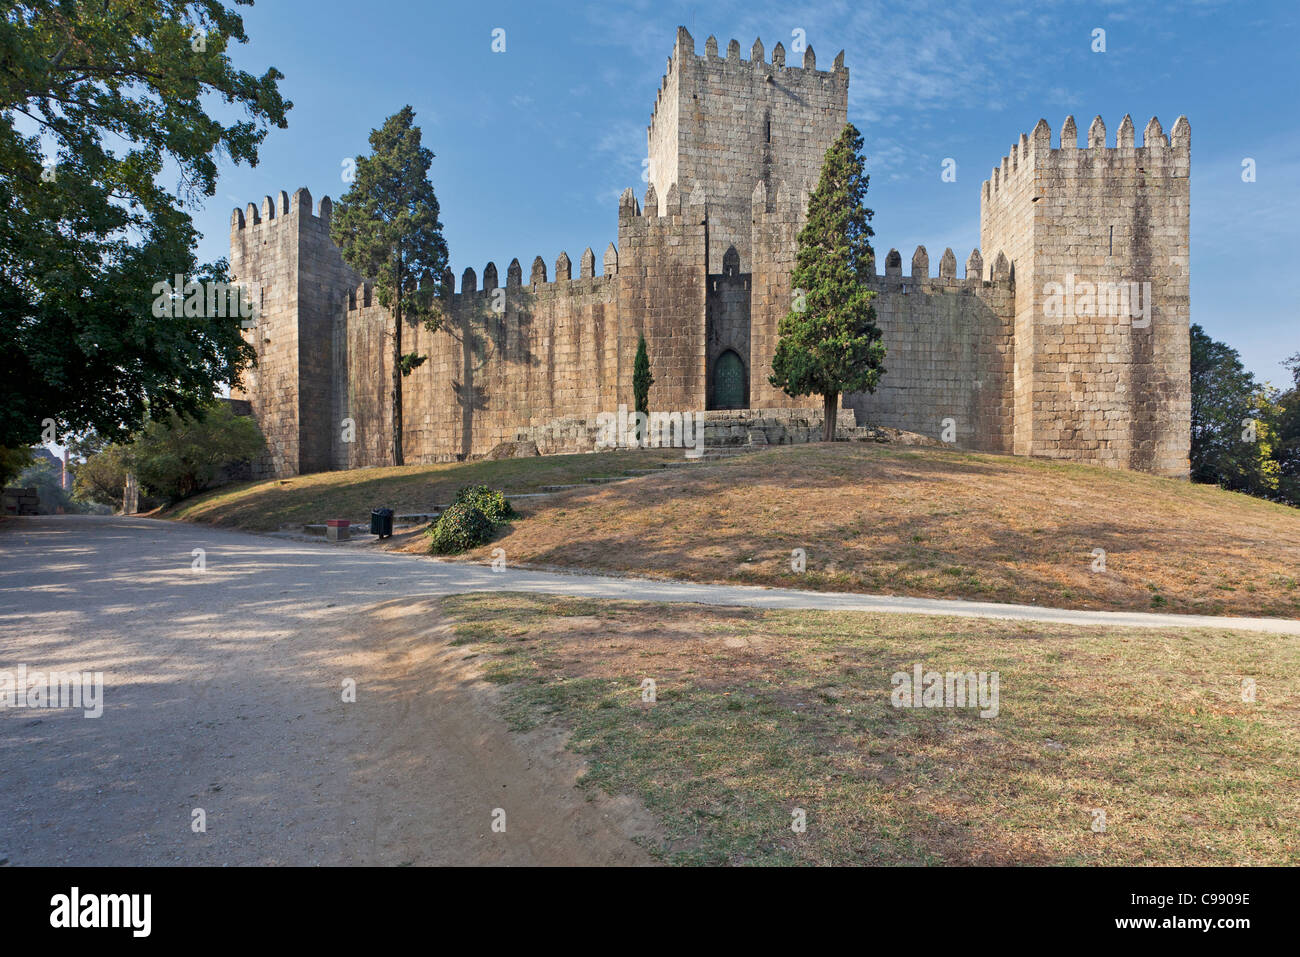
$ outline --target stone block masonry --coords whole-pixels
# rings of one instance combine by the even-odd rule
[[[18,487],[3,488],[1,508],[3,514],[24,516],[37,515],[40,508],[38,488],[32,487],[26,488]]]
[[[494,263],[446,280],[441,329],[406,326],[403,345],[428,357],[404,382],[404,445],[407,463],[463,460],[485,455],[501,443],[536,436],[543,452],[582,447],[598,414],[632,404],[632,370],[638,339],[645,335],[653,374],[651,410],[707,413],[750,435],[721,410],[735,410],[745,422],[773,420],[774,443],[813,437],[809,411],[821,409],[819,397],[789,397],[768,384],[780,320],[791,310],[797,238],[825,153],[846,122],[849,75],[842,52],[822,71],[811,47],[790,63],[783,46],[754,41],[745,60],[735,39],[722,52],[711,36],[699,55],[689,31],[679,27],[646,131],[650,183],[641,202],[629,188],[617,204],[617,243],[580,253],[576,271],[568,253],[509,262],[503,284]],[[900,253],[890,250],[871,282],[888,358],[876,393],[843,396],[847,420],[939,437],[950,425],[958,447],[1061,458],[1186,477],[1190,425],[1188,251],[1190,127],[1181,117],[1168,138],[1153,118],[1138,148],[1126,116],[1111,147],[1098,117],[1080,149],[1073,119],[1067,119],[1055,148],[1045,121],[1021,137],[981,189],[981,249],[971,252],[960,280],[954,253],[946,249],[933,276],[927,249],[917,248],[906,276]],[[329,237],[331,201],[300,189],[232,213],[231,269],[234,280],[252,287],[260,312],[257,328],[245,331],[259,358],[241,393],[267,436],[268,452],[254,468],[261,477],[391,464],[391,316],[379,306],[367,281],[347,267]],[[1134,317],[1076,293],[1132,289],[1145,309]],[[1068,283],[1071,314],[1053,314]]]
[[[887,352],[885,374],[874,394],[846,394],[843,404],[854,409],[860,421],[940,438],[949,420],[958,446],[985,451],[1011,453],[1013,397],[1012,388],[1014,326],[1011,312],[1015,288],[1008,275],[984,279],[978,249],[968,257],[964,279],[955,278],[955,257],[951,249],[945,251],[937,278],[930,275],[926,248],[917,248],[910,276],[902,276],[900,255],[892,249],[886,256],[886,274],[871,281],[876,294],[873,302]]]
[[[1134,145],[1134,121],[1125,115],[1111,147],[1102,117],[1093,119],[1081,149],[1073,116],[1066,119],[1054,149],[1049,125],[1041,119],[1030,135],[1023,135],[983,185],[981,200],[981,244],[1006,251],[1013,265],[1015,283],[1014,452],[1064,458],[1172,475],[1187,475],[1190,442],[1189,123],[1183,116],[1174,124],[1172,142],[1154,117],[1147,123],[1141,148]],[[1061,303],[1056,291],[1068,288],[1072,294]]]

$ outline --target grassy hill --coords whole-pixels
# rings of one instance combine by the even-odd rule
[[[1064,607],[1229,615],[1300,616],[1300,510],[1188,482],[1076,464],[945,450],[840,443],[775,448],[710,465],[673,469],[608,485],[593,485],[516,503],[523,514],[488,547],[466,554],[467,561],[488,561],[492,547],[504,547],[508,563],[559,566],[689,580],[1041,604]],[[327,473],[219,491],[176,508],[174,517],[270,529],[283,522],[365,515],[371,503],[420,510],[448,500],[458,485],[480,481],[515,493],[680,459],[680,452],[624,452],[456,465]],[[395,547],[423,551],[426,541],[417,533],[395,540]],[[806,551],[806,572],[791,570],[793,549]],[[1096,549],[1105,551],[1105,571],[1099,566]]]
[[[373,507],[392,507],[399,513],[426,513],[435,506],[449,503],[460,486],[480,483],[518,493],[533,493],[546,486],[579,483],[592,476],[619,476],[633,468],[654,468],[661,462],[680,463],[681,452],[646,450],[590,454],[520,458],[491,461],[361,469],[310,474],[284,479],[230,485],[192,498],[164,511],[161,517],[262,531],[337,518],[365,521]]]
[[[504,547],[508,562],[567,566],[692,580],[1044,604],[1067,607],[1295,617],[1300,614],[1300,511],[1209,487],[1142,474],[1040,460],[922,449],[846,444],[784,447],[741,457],[721,467],[672,471],[611,486],[574,490],[533,506],[490,547]],[[799,547],[807,552],[806,572],[792,571],[790,554]],[[1096,548],[1105,551],[1105,571],[1094,571]],[[467,557],[486,562],[490,546]]]

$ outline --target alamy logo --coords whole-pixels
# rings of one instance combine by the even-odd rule
[[[892,687],[891,702],[895,708],[980,708],[980,718],[995,718],[999,711],[999,686],[1000,676],[998,672],[924,672],[920,663],[914,665],[912,673],[897,671],[891,678]]]
[[[85,718],[99,718],[103,712],[103,672],[28,672],[26,664],[18,666],[17,673],[6,670],[0,672],[0,708],[43,708],[50,709],[65,708],[82,709]]]
[[[629,415],[627,405],[620,405],[618,413],[604,412],[598,414],[596,448],[600,450],[619,448],[686,448],[688,457],[698,457],[703,454],[704,440],[704,423],[700,413],[684,412],[652,412],[648,414],[637,411]]]
[[[1146,328],[1151,324],[1151,282],[1095,282],[1076,279],[1074,273],[1066,274],[1064,283],[1048,282],[1043,285],[1043,314],[1047,319],[1086,318],[1132,319],[1132,328]]]
[[[151,894],[81,894],[78,887],[73,886],[69,894],[54,895],[50,901],[51,906],[50,925],[55,928],[130,928],[136,938],[149,937],[151,930]]]
[[[162,281],[153,285],[152,292],[155,297],[152,307],[152,315],[157,318],[207,317],[212,318],[242,318],[241,327],[247,329],[256,326],[259,309],[248,290],[243,285],[216,281],[200,282],[193,280],[186,283],[182,274],[176,274],[174,283]]]

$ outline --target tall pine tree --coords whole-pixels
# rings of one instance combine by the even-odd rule
[[[861,153],[863,142],[860,132],[848,123],[826,154],[817,187],[809,200],[807,223],[798,235],[798,251],[791,284],[795,291],[795,308],[779,322],[779,339],[773,361],[772,385],[792,396],[821,395],[824,403],[823,441],[834,439],[840,393],[846,391],[873,392],[884,370],[885,350],[872,303],[875,293],[865,285],[874,272],[870,221],[874,213],[864,205],[869,179]]]
[[[408,104],[370,133],[371,156],[357,158],[355,182],[334,208],[330,231],[346,262],[361,275],[373,279],[379,303],[392,313],[394,322],[391,389],[393,465],[404,465],[402,442],[402,379],[427,358],[402,351],[403,321],[421,322],[432,332],[441,327],[443,316],[440,302],[449,255],[439,219],[439,204],[428,174],[434,154],[421,146],[422,132],[413,122],[415,113]]]

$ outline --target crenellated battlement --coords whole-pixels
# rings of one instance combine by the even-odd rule
[[[994,288],[1014,292],[1015,285],[1010,262],[1000,251],[986,273],[982,254],[978,248],[974,248],[966,260],[964,278],[957,278],[957,261],[952,248],[946,248],[939,262],[937,275],[931,275],[929,255],[925,245],[917,246],[912,258],[910,271],[904,275],[901,253],[893,247],[884,255],[884,273],[878,272],[874,260],[872,266],[872,281],[878,290],[896,290],[905,293],[917,289],[929,292],[967,292]]]
[[[293,192],[292,198],[283,190],[279,191],[275,200],[268,196],[264,197],[260,206],[250,202],[245,208],[235,207],[232,212],[231,221],[232,232],[244,229],[250,226],[271,225],[289,218],[306,218],[319,220],[328,228],[332,210],[332,201],[329,196],[324,196],[314,208],[310,191],[304,186]]]
[[[752,221],[756,223],[767,222],[787,222],[797,220],[801,222],[806,215],[810,195],[807,189],[794,187],[783,181],[777,181],[774,188],[769,186],[766,180],[760,180],[753,188],[750,199]]]
[[[845,52],[841,49],[834,59],[830,70],[817,70],[815,49],[809,44],[795,59],[788,59],[784,44],[779,42],[774,46],[768,59],[761,38],[756,38],[751,46],[749,59],[742,59],[740,42],[734,39],[729,41],[725,55],[720,55],[716,37],[711,35],[706,39],[704,54],[695,54],[695,39],[684,26],[678,26],[673,53],[668,58],[657,93],[649,128],[652,137],[665,98],[673,98],[680,87],[676,78],[682,70],[694,69],[713,74],[720,78],[746,73],[760,81],[779,78],[783,85],[839,83],[847,88],[849,72],[844,63]]]
[[[1122,119],[1112,142],[1108,142],[1107,130],[1101,115],[1093,118],[1080,147],[1075,117],[1067,116],[1059,132],[1056,145],[1052,145],[1053,133],[1046,120],[1040,119],[1030,134],[1022,134],[981,187],[985,200],[1003,191],[1017,178],[1037,170],[1052,169],[1070,170],[1080,174],[1105,175],[1109,172],[1140,167],[1162,169],[1173,175],[1189,176],[1190,125],[1186,117],[1180,115],[1169,135],[1165,134],[1158,118],[1152,117],[1145,127],[1141,146],[1135,146],[1135,128],[1131,115],[1126,114]]]
[[[644,201],[639,204],[631,187],[626,188],[620,196],[618,211],[620,227],[629,226],[638,222],[647,223],[657,220],[673,221],[675,217],[689,216],[696,225],[695,218],[707,215],[707,198],[703,188],[697,184],[690,195],[684,199],[674,182],[661,200],[652,182],[646,190]]]
[[[554,280],[548,280],[546,261],[540,256],[534,258],[528,283],[524,283],[522,267],[517,257],[508,266],[505,286],[500,285],[496,264],[490,261],[483,270],[483,283],[479,286],[478,273],[470,266],[462,272],[458,290],[454,274],[449,270],[443,279],[440,291],[444,299],[451,298],[457,305],[463,300],[489,298],[496,289],[525,290],[533,296],[542,296],[596,292],[617,278],[618,254],[616,245],[610,242],[602,260],[603,274],[595,273],[595,257],[591,248],[587,246],[580,260],[579,276],[573,277],[571,261],[566,252],[561,252],[554,263]],[[346,310],[351,313],[379,306],[371,281],[364,281],[349,289]]]
[[[967,290],[974,288],[995,287],[1014,290],[1013,270],[1007,256],[1000,250],[985,275],[984,261],[979,248],[973,249],[966,262],[964,279],[957,279],[957,261],[952,249],[947,247],[939,260],[937,276],[930,276],[930,261],[927,249],[922,245],[915,248],[909,274],[904,275],[901,253],[892,247],[884,257],[884,273],[878,271],[877,262],[873,259],[871,276],[887,285],[894,279],[900,287],[913,287],[920,282],[933,289]],[[760,180],[755,186],[751,195],[752,221],[756,226],[801,225],[806,217],[809,195],[805,189],[796,191],[780,181],[772,191],[766,182]]]

